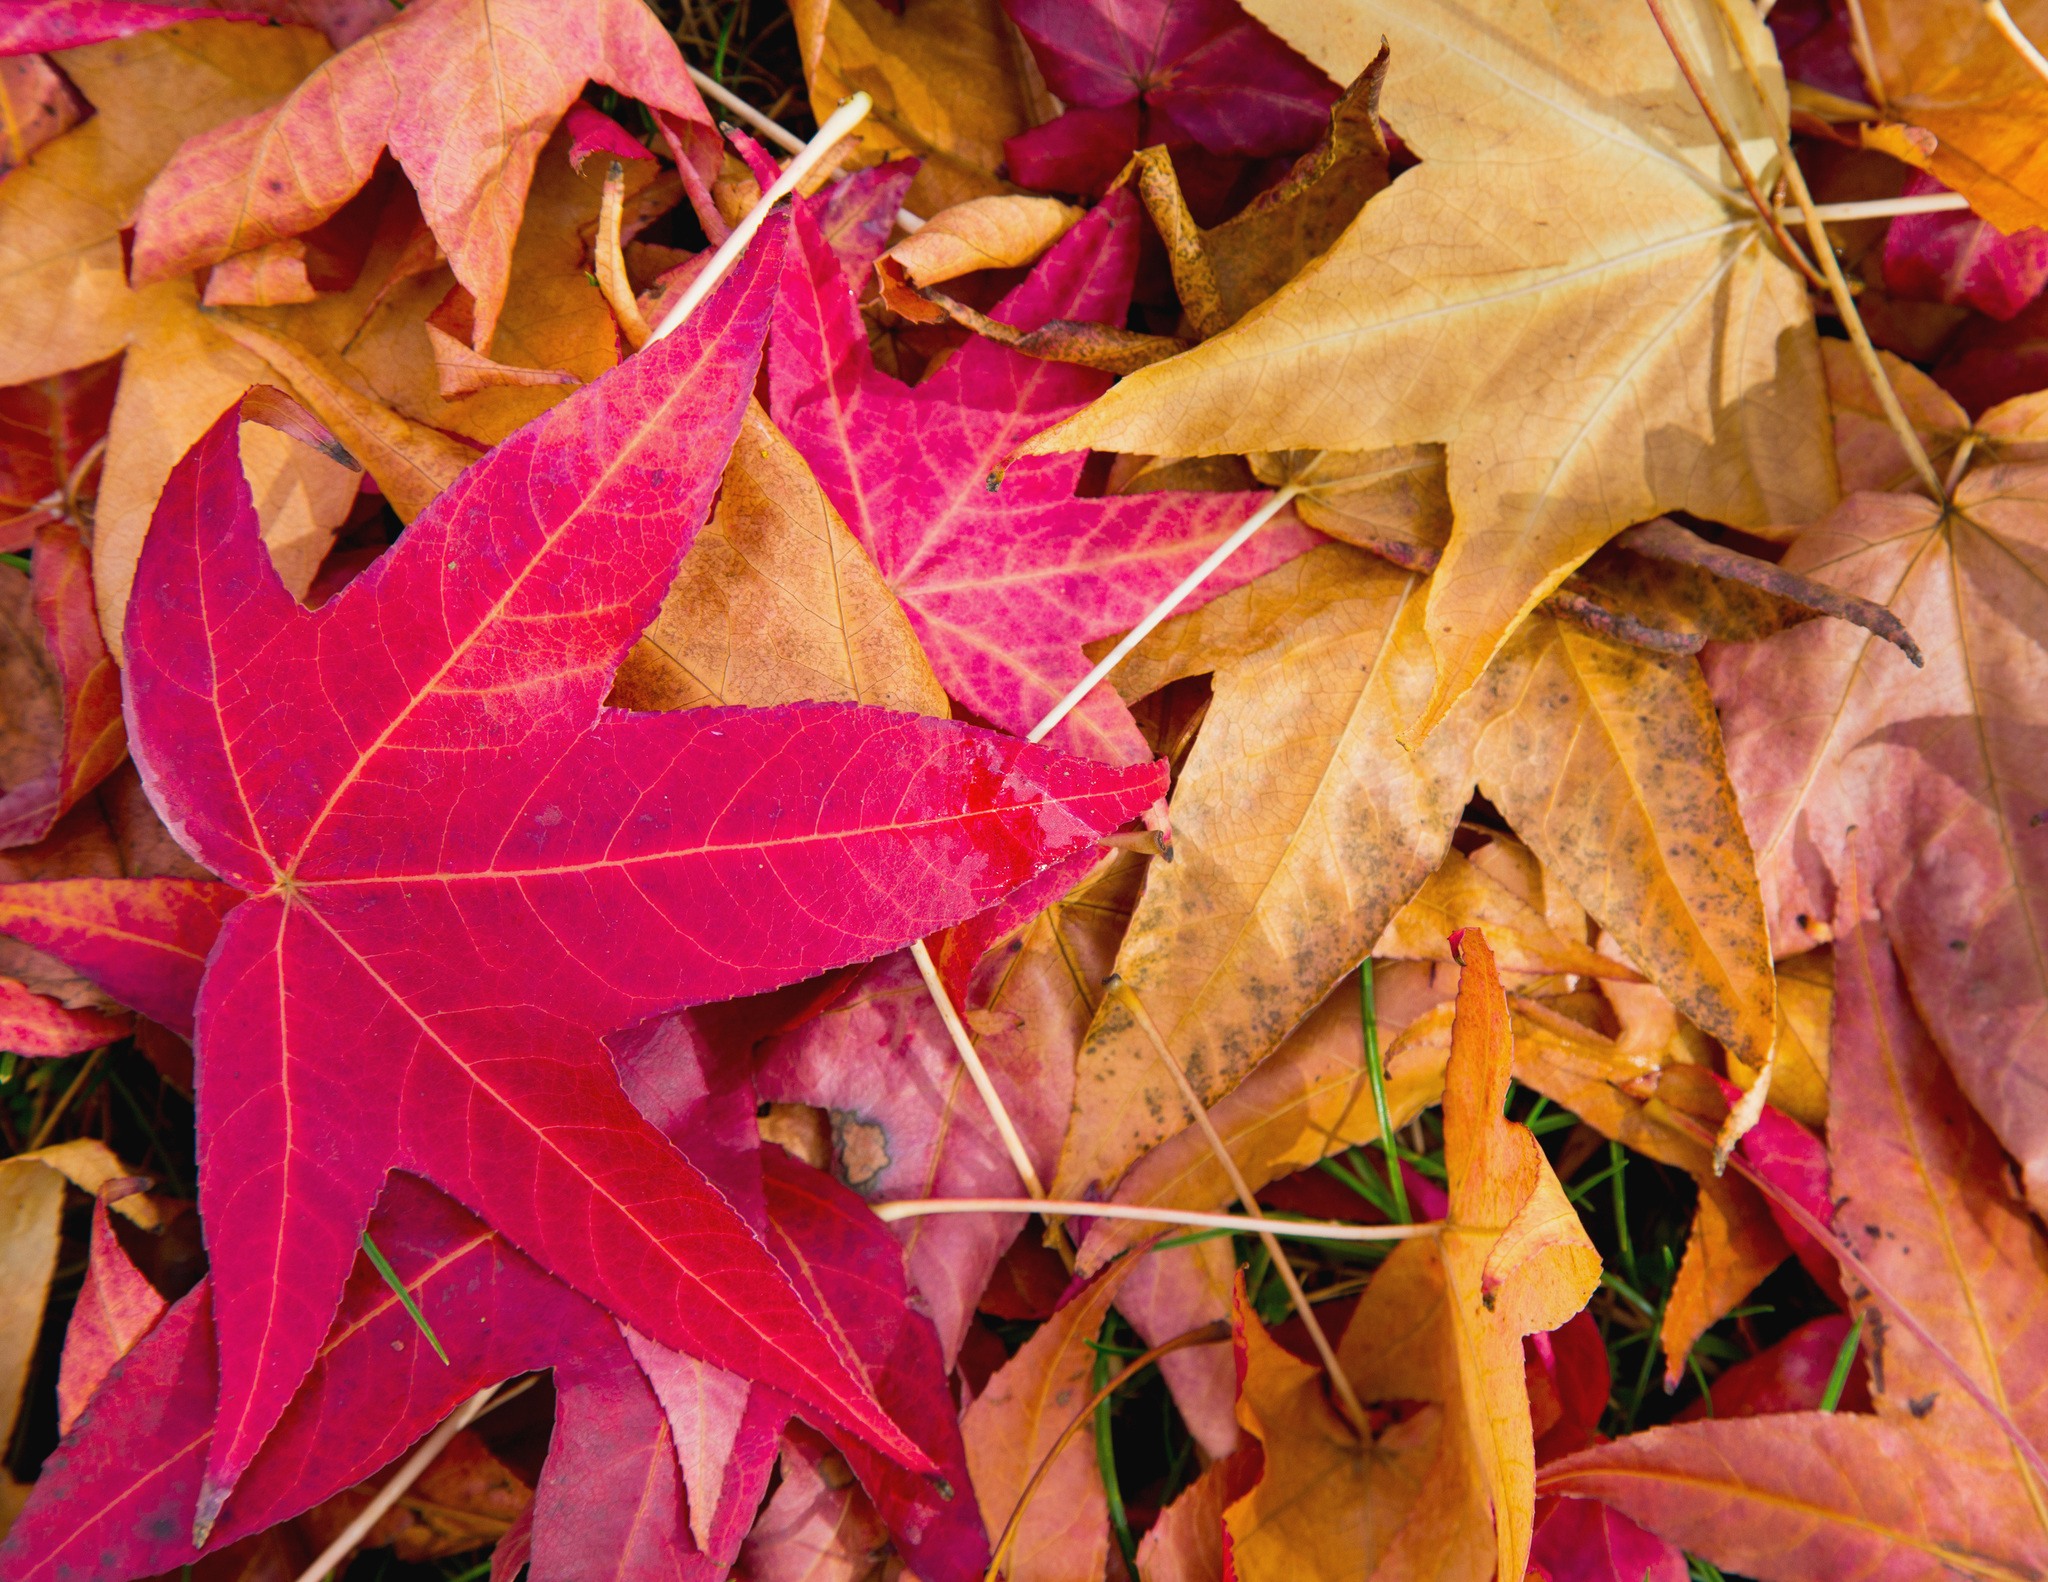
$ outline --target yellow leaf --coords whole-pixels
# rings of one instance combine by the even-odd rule
[[[1727,775],[1716,714],[1697,660],[1630,647],[1541,613],[1529,621],[1480,688],[1489,716],[1474,749],[1479,786],[1552,873],[1615,936],[1627,954],[1690,1018],[1752,1064],[1762,1066],[1775,1038],[1772,967],[1762,899],[1736,798]]]
[[[1234,327],[1191,351],[1130,376],[1091,408],[1033,440],[1030,450],[1098,449],[1178,455],[1445,443],[1455,527],[1430,593],[1427,629],[1438,672],[1427,703],[1402,721],[1411,740],[1437,726],[1521,620],[1614,531],[1674,507],[1740,526],[1806,518],[1834,498],[1817,343],[1801,278],[1776,254],[1645,8],[1624,4],[1561,8],[1481,0],[1255,0],[1254,13],[1340,81],[1355,77],[1387,38],[1393,50],[1381,110],[1423,161],[1367,205],[1334,247]],[[1781,92],[1757,104],[1708,0],[1684,0],[1665,9],[1767,189],[1773,177],[1769,126],[1787,114]],[[1750,46],[1777,70],[1769,33],[1752,20]]]
[[[137,291],[127,285],[121,237],[150,178],[186,137],[279,99],[328,53],[323,40],[306,29],[205,21],[66,52],[57,59],[98,113],[39,152],[0,187],[0,289],[9,307],[0,328],[0,385],[15,385],[126,353],[97,504],[93,554],[95,592],[108,645],[119,655],[122,620],[147,524],[172,465],[251,384],[277,381],[267,364],[220,334],[202,314],[190,280],[172,280]],[[246,427],[241,449],[273,560],[295,593],[308,587],[357,491],[359,475],[272,429]]]

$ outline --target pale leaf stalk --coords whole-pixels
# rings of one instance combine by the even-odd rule
[[[1659,0],[1644,0],[1649,11],[1695,101],[1714,132],[1756,212],[1788,258],[1813,287],[1826,290],[1826,282],[1786,231],[1777,211],[1765,197],[1741,147],[1740,142],[1711,99],[1666,18]]]
[[[1915,472],[1938,502],[1948,498],[1921,440],[1903,408],[1859,314],[1787,134],[1772,116],[1764,117],[1780,157],[1783,176],[1802,215],[1811,247],[1825,274],[1827,287],[1857,356]],[[1730,0],[1714,0],[1749,81],[1760,102],[1769,102],[1762,74]]]
[[[1032,1200],[1045,1200],[1046,1192],[1021,1137],[940,978],[923,939],[914,941],[910,948],[933,1003],[938,1010],[961,1061],[981,1097],[1017,1172]]]
[[[1969,203],[1965,195],[1955,192],[1938,192],[1895,198],[1816,204],[1813,210],[1824,223],[1842,223],[1863,220],[1884,219],[1968,210]],[[1781,218],[1790,221],[1804,218],[1797,207],[1783,207],[1778,211]]]
[[[674,332],[715,288],[750,243],[777,202],[793,193],[809,173],[868,115],[873,103],[866,92],[857,92],[839,106],[724,241],[651,333],[650,343]]]
[[[1109,1219],[1145,1224],[1273,1235],[1325,1242],[1370,1243],[1411,1240],[1438,1235],[1442,1222],[1367,1226],[1343,1223],[1264,1218],[1153,1206],[1065,1199],[976,1198],[895,1199],[869,1205],[875,1216],[886,1223],[941,1215],[1035,1213],[1064,1217]]]
[[[598,286],[628,342],[636,351],[648,343],[652,332],[638,306],[624,263],[621,240],[624,191],[624,167],[617,159],[611,160],[601,196],[593,261]]]
[[[703,94],[734,114],[767,139],[788,153],[800,153],[805,146],[802,140],[710,76],[692,65],[688,69],[692,82]],[[897,226],[908,233],[918,230],[925,222],[923,218],[900,207],[895,217]],[[840,173],[835,173],[831,180],[843,179]]]
[[[2039,77],[2048,82],[2048,59],[2028,37],[2013,18],[2002,0],[1984,0],[1983,9],[1985,16],[1995,29],[2000,32]]]
[[[1119,976],[1113,974],[1104,986],[1126,1006],[1150,1042],[1161,1065],[1167,1070],[1191,1119],[1201,1133],[1244,1208],[1322,1362],[1343,1413],[1363,1443],[1371,1440],[1369,1420],[1282,1247],[1268,1224],[1254,1192],[1213,1123],[1204,1104],[1134,990]]]
[[[1269,499],[1140,620],[1027,734],[1026,740],[1037,744],[1095,689],[1124,659],[1254,535],[1282,511],[1300,491],[1299,485],[1289,484],[1276,491]]]
[[[366,1506],[298,1576],[295,1582],[320,1582],[339,1566],[464,1428],[491,1406],[499,1386],[494,1384],[475,1393],[429,1435]],[[508,1400],[530,1386],[523,1384],[507,1391],[501,1399]]]

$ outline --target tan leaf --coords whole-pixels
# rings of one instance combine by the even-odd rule
[[[923,0],[898,10],[875,0],[796,0],[792,6],[813,109],[820,122],[856,89],[869,92],[876,106],[857,133],[864,162],[914,155],[924,161],[906,201],[911,211],[925,216],[973,198],[1012,190],[995,174],[1004,161],[1002,142],[1032,125],[1018,58],[1023,52],[996,0]]]
[[[937,285],[982,269],[1013,268],[1031,263],[1082,218],[1082,211],[1050,197],[999,195],[967,200],[930,217],[922,228],[888,248],[875,263],[884,305],[917,323],[942,323],[947,314],[918,294],[918,288]]]
[[[1474,749],[1479,786],[1552,873],[1615,935],[1628,955],[1691,1019],[1758,1067],[1774,1041],[1773,978],[1763,908],[1736,798],[1727,776],[1714,708],[1696,660],[1628,647],[1545,614],[1532,617],[1483,686],[1489,716]]]
[[[724,479],[715,513],[692,545],[656,619],[622,665],[610,701],[625,708],[668,709],[720,703],[764,707],[797,700],[853,701],[943,717],[950,707],[903,612],[799,455],[756,403],[750,403]]]
[[[121,653],[121,624],[146,525],[172,465],[250,385],[275,380],[265,363],[225,338],[200,314],[193,284],[183,278],[132,291],[127,285],[121,236],[150,177],[186,137],[279,99],[327,53],[320,36],[300,28],[207,21],[64,52],[61,65],[98,113],[42,150],[0,188],[0,287],[11,309],[0,326],[0,385],[21,383],[126,352],[96,509],[93,579],[108,646]],[[300,593],[309,585],[355,495],[359,476],[281,434],[257,425],[244,429],[243,456],[274,561],[287,584]]]
[[[1470,789],[1469,727],[1454,723],[1411,754],[1394,737],[1429,683],[1419,579],[1347,546],[1320,548],[1160,629],[1126,663],[1117,685],[1133,698],[1179,675],[1214,669],[1214,701],[1174,793],[1175,863],[1155,866],[1117,964],[1202,1096],[1213,1103],[1266,1056],[1371,948],[1396,912],[1441,860]],[[1138,1155],[1180,1125],[1180,1100],[1120,999],[1100,1010],[1079,1061],[1075,1113],[1053,1195],[1078,1196],[1092,1183],[1111,1184]]]
[[[1543,916],[1501,882],[1452,849],[1417,893],[1398,912],[1371,951],[1375,957],[1390,960],[1454,960],[1449,936],[1465,927],[1484,926],[1503,972],[1531,974],[1567,974],[1634,979],[1640,976],[1632,966],[1598,952],[1583,941],[1555,934]]]
[[[1386,38],[1393,49],[1381,110],[1423,160],[1369,205],[1332,249],[1236,326],[1188,353],[1132,375],[1091,408],[1033,440],[1032,450],[1102,449],[1176,455],[1445,443],[1455,526],[1428,604],[1428,639],[1438,667],[1431,697],[1402,724],[1413,738],[1438,724],[1523,617],[1614,531],[1673,507],[1741,526],[1800,519],[1834,498],[1818,352],[1802,279],[1776,255],[1645,8],[1627,5],[1560,9],[1463,0],[1256,0],[1254,13],[1341,81],[1359,73]],[[1768,187],[1773,177],[1763,138],[1786,106],[1757,104],[1708,0],[1665,7]],[[1751,22],[1751,47],[1773,62],[1768,32]]]

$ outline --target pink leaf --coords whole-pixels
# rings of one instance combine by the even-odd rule
[[[116,1235],[109,1215],[107,1194],[103,1191],[95,1201],[88,1268],[67,1328],[57,1388],[59,1433],[69,1433],[88,1403],[115,1364],[143,1338],[163,1314],[167,1304],[129,1258]]]
[[[0,1048],[28,1058],[60,1058],[97,1048],[129,1033],[132,1022],[126,1017],[112,1016],[90,1008],[71,1009],[11,978],[0,976]]]
[[[1537,1514],[1528,1575],[1531,1582],[1685,1582],[1689,1574],[1683,1552],[1599,1501],[1567,1498],[1543,1501]]]
[[[1884,244],[1883,265],[1886,288],[1897,296],[1975,308],[2002,322],[2015,318],[2048,284],[2048,231],[2027,229],[2008,236],[1967,210],[1896,217],[1891,223]],[[1916,172],[1905,189],[1908,197],[1948,191],[1943,182]]]
[[[79,878],[0,885],[0,930],[58,958],[90,978],[118,1000],[190,1039],[203,968],[227,913],[245,898],[235,887],[204,880],[152,877],[132,880]]]
[[[769,362],[774,414],[898,596],[947,691],[981,718],[1022,735],[1090,668],[1081,644],[1125,632],[1263,502],[1260,493],[1157,493],[1076,498],[1082,456],[1025,458],[990,489],[990,478],[1029,437],[1108,388],[1109,375],[1036,359],[976,338],[914,390],[876,370],[841,268],[807,209],[799,208]],[[992,316],[1026,328],[1059,318],[1121,321],[1133,278],[1141,219],[1134,198],[1122,192],[1101,205],[1064,237]],[[1108,763],[1140,763],[1150,752],[1114,689],[1102,685],[1048,739]],[[1259,534],[1205,585],[1190,607],[1240,585],[1319,541],[1290,516]]]
[[[223,8],[156,3],[151,0],[0,0],[0,56],[53,52],[128,37],[138,33],[202,19],[269,21],[269,10],[255,7]]]
[[[581,173],[586,160],[601,153],[611,159],[626,161],[651,161],[655,155],[615,120],[584,101],[578,100],[569,105],[563,124],[571,139],[568,156],[573,167]]]

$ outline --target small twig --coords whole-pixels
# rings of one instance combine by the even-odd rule
[[[869,113],[873,102],[865,92],[856,92],[830,116],[814,138],[795,156],[773,184],[734,229],[667,312],[650,336],[650,343],[674,332],[715,288],[749,244],[777,202],[791,194],[803,180]]]
[[[1880,112],[1888,108],[1882,82],[1876,70],[1876,61],[1861,0],[1846,0],[1851,25],[1852,51],[1874,105]]]
[[[1041,1459],[1022,1489],[994,1550],[983,1582],[994,1582],[1001,1574],[1007,1555],[1019,1531],[1024,1510],[1050,1468],[1084,1425],[1090,1421],[1099,1406],[1132,1378],[1167,1354],[1195,1345],[1220,1343],[1232,1337],[1228,1320],[1217,1320],[1176,1336],[1144,1352],[1100,1386],[1068,1424]]]
[[[1713,103],[1664,14],[1660,0],[1644,1],[1694,99],[1720,142],[1756,212],[1788,258],[1816,289],[1827,289],[1825,281],[1789,235],[1777,213],[1765,197],[1733,131]]]
[[[734,114],[773,143],[792,154],[801,153],[805,146],[802,140],[710,76],[693,66],[688,66],[689,76],[700,91]],[[898,227],[907,233],[916,231],[925,223],[924,218],[900,207],[895,218]],[[833,180],[844,179],[839,173],[835,173]]]
[[[1125,1005],[1149,1041],[1160,1064],[1167,1070],[1194,1125],[1199,1129],[1245,1211],[1258,1227],[1256,1232],[1288,1294],[1330,1379],[1332,1390],[1349,1423],[1362,1436],[1369,1436],[1369,1420],[1283,1249],[1270,1229],[1254,1192],[1216,1128],[1202,1100],[1133,989],[1120,976],[1112,974],[1104,986]]]
[[[995,1089],[993,1082],[942,982],[924,941],[913,941],[910,950],[956,1050],[989,1113],[1013,1165],[1033,1201],[1045,1200],[1045,1190],[1013,1121]]]
[[[1136,647],[1259,530],[1281,512],[1300,491],[1298,484],[1288,484],[1277,491],[1143,618],[1027,734],[1027,741],[1040,742]]]
[[[406,1493],[459,1432],[493,1406],[502,1404],[532,1386],[533,1380],[525,1380],[493,1399],[498,1387],[493,1385],[477,1392],[428,1436],[370,1502],[299,1575],[295,1582],[322,1582],[353,1550],[385,1514]]]
[[[1012,1198],[895,1199],[870,1205],[876,1217],[887,1223],[914,1218],[961,1213],[1028,1213],[1121,1220],[1138,1223],[1253,1233],[1263,1230],[1277,1235],[1317,1241],[1357,1243],[1411,1240],[1438,1234],[1443,1224],[1435,1221],[1404,1225],[1368,1226],[1330,1222],[1277,1219],[1254,1219],[1240,1215],[1084,1200]]]
[[[1886,199],[1856,201],[1814,205],[1814,211],[1823,222],[1834,223],[1960,211],[1970,207],[1967,198],[1961,193],[1947,191]],[[1782,218],[1790,220],[1804,218],[1800,210],[1790,205],[1777,210]]]
[[[1937,501],[1946,502],[1941,482],[1886,373],[1856,307],[1788,137],[1772,116],[1765,116],[1793,199],[1804,217],[1809,241],[1826,275],[1826,285],[1863,368],[1916,473]],[[1760,69],[1733,8],[1734,0],[1715,1],[1748,80],[1761,102],[1769,102]]]
[[[2048,82],[2048,60],[2020,28],[2002,0],[1984,0],[1983,9],[1985,16],[2042,79]]]
[[[108,437],[102,434],[85,450],[67,473],[62,489],[62,507],[65,515],[74,525],[85,526],[78,506],[79,493],[84,480],[94,464],[99,461],[107,449]]]

